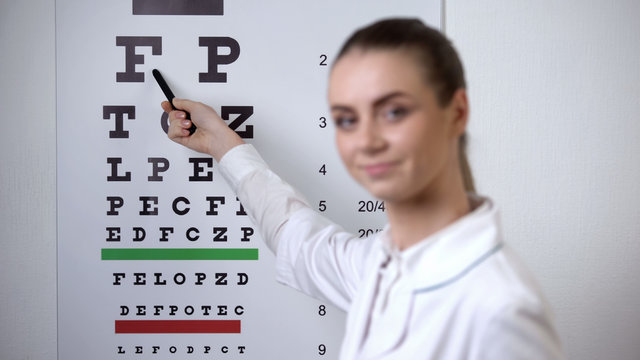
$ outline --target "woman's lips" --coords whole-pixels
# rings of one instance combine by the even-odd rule
[[[380,162],[382,163],[377,163],[363,166],[364,169],[369,176],[374,177],[379,177],[383,176],[389,172],[395,166],[395,162]]]

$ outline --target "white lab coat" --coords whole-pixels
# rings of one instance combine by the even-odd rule
[[[257,223],[268,246],[277,253],[277,280],[317,298],[333,303],[348,312],[345,337],[339,359],[491,359],[564,359],[548,305],[534,279],[502,238],[497,208],[489,199],[470,195],[473,211],[419,243],[403,251],[394,249],[386,228],[371,238],[360,239],[315,212],[298,193],[270,170],[251,145],[242,145],[234,148],[221,159],[220,170],[238,196],[251,218]]]

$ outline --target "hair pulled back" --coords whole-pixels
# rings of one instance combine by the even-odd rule
[[[463,68],[459,57],[452,44],[441,32],[426,25],[419,19],[405,18],[392,18],[378,21],[359,29],[348,38],[340,50],[335,62],[352,50],[357,49],[364,51],[371,50],[405,50],[414,56],[416,61],[423,73],[425,83],[433,89],[440,106],[444,107],[450,103],[456,90],[466,87]],[[459,138],[459,160],[465,188],[469,192],[476,192],[471,171],[466,154],[466,132]]]

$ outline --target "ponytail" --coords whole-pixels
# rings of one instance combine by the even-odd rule
[[[464,187],[466,192],[472,193],[476,193],[473,177],[470,166],[468,161],[466,152],[467,142],[467,136],[466,132],[460,136],[459,140],[458,155],[460,168],[463,180]]]

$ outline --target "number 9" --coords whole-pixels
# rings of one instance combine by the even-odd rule
[[[326,353],[326,346],[324,344],[320,344],[318,347],[319,355],[325,355]]]

